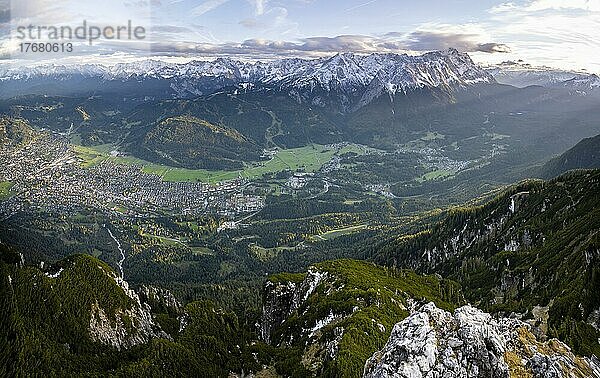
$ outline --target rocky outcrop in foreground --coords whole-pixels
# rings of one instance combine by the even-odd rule
[[[383,349],[377,352],[367,360],[364,371],[364,377],[408,377],[412,378],[427,377],[549,377],[600,377],[600,361],[594,357],[590,358],[575,356],[565,344],[555,339],[544,342],[537,341],[528,324],[516,319],[508,318],[495,319],[489,314],[470,306],[459,307],[453,314],[437,308],[433,303],[428,303],[419,310],[394,326],[391,335]]]

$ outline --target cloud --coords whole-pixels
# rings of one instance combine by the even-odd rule
[[[503,44],[495,43],[476,43],[471,40],[475,37],[470,35],[435,34],[423,32],[416,32],[410,34],[408,39],[399,33],[389,33],[382,37],[378,37],[359,35],[342,35],[334,37],[315,37],[305,38],[297,42],[281,42],[255,39],[244,41],[240,46],[247,48],[260,49],[271,52],[275,51],[321,53],[353,52],[360,53],[389,52],[398,53],[410,51],[419,52],[435,50],[445,50],[449,48],[456,48],[462,51],[469,52],[475,51],[493,53],[510,51],[509,47]],[[393,36],[398,39],[389,39]]]
[[[509,53],[512,51],[511,50],[509,46],[505,44],[491,43],[482,43],[484,44],[479,44],[474,51],[480,52],[491,53]]]
[[[572,9],[580,10],[596,12],[600,11],[600,0],[534,0],[525,8],[530,11],[553,10],[567,10]]]
[[[358,9],[369,5],[376,2],[378,0],[372,0],[365,2],[349,8],[344,11],[346,12],[350,12]]]
[[[228,2],[230,0],[207,0],[201,4],[191,9],[190,13],[196,16],[200,16],[213,10]]]
[[[311,37],[302,39],[296,42],[276,41],[253,39],[244,41],[240,46],[244,48],[250,48],[255,51],[278,52],[301,55],[305,53],[314,55],[335,53],[342,52],[368,53],[379,52],[404,52],[400,45],[388,46],[386,41],[380,38],[360,35],[342,35],[334,37]]]
[[[404,52],[395,46],[391,49],[384,47],[386,41],[372,37],[357,35],[345,35],[334,37],[316,37],[306,38],[295,42],[285,41],[277,41],[262,39],[249,39],[239,43],[225,43],[221,44],[201,43],[176,43],[172,44],[158,43],[153,44],[152,51],[157,54],[174,55],[188,55],[186,54],[209,56],[229,56],[233,55],[242,56],[254,59],[291,56],[305,56],[310,57],[331,55],[340,52],[372,53],[373,52]]]
[[[157,6],[161,6],[162,4],[161,0],[124,0],[122,4],[126,7],[136,7],[140,8],[141,7]]]
[[[503,53],[511,52],[510,48],[506,45],[501,43],[487,42],[482,43],[477,41],[482,37],[476,34],[428,31],[416,31],[409,34],[406,38],[406,47],[411,50],[418,51],[441,50],[445,50],[449,48],[455,48],[461,51],[468,52]]]
[[[497,5],[490,9],[490,13],[519,12],[528,12],[551,11],[571,11],[576,10],[594,12],[600,12],[600,0],[529,0],[524,3],[518,4],[511,2],[507,2]]]
[[[239,24],[249,29],[260,29],[266,27],[266,25],[255,18],[247,18],[240,21],[239,20]]]
[[[268,35],[291,39],[298,37],[299,33],[299,23],[292,20],[288,17],[289,13],[287,8],[280,6],[270,6],[259,14],[238,21],[238,25],[242,25],[245,29],[252,30],[252,34],[258,37],[266,36]]]
[[[265,39],[249,39],[239,43],[224,43],[220,44],[208,43],[177,43],[173,44],[155,43],[151,51],[159,54],[219,56],[237,55],[257,59],[274,57],[297,56],[305,56],[309,57],[326,56],[342,52],[350,52],[367,54],[372,53],[410,53],[444,49],[455,47],[463,51],[475,51],[492,53],[497,52],[505,52],[509,50],[506,45],[494,43],[485,43],[479,44],[467,41],[466,37],[460,36],[445,35],[441,44],[438,35],[433,38],[427,36],[423,31],[418,34],[410,33],[412,40],[407,40],[405,34],[391,33],[381,37],[358,35],[343,35],[332,37],[312,37],[301,39],[297,41],[277,41]],[[417,42],[417,36],[421,39]],[[458,42],[452,45],[451,42]]]
[[[586,68],[591,71],[600,71],[600,61],[594,57],[600,56],[600,39],[598,39],[598,31],[600,27],[600,0],[530,0],[517,3],[506,2],[490,9],[490,16],[482,25],[495,36],[503,40],[511,41],[511,59],[522,59],[540,65],[559,67],[565,69],[579,69]],[[492,59],[487,62],[492,63],[497,63]]]
[[[500,13],[509,12],[518,9],[519,7],[515,4],[511,2],[507,2],[496,5],[489,10],[490,13]]]
[[[251,5],[253,6],[255,13],[255,15],[259,16],[264,14],[265,13],[266,5],[268,4],[269,0],[248,0]]]
[[[299,46],[302,51],[342,52],[344,51],[357,52],[373,52],[378,50],[378,46],[385,42],[377,38],[360,35],[340,35],[342,36],[330,37],[313,37],[304,39],[303,44]]]
[[[168,33],[173,34],[186,33],[193,32],[193,29],[186,27],[179,26],[175,25],[153,25],[151,29],[152,34],[153,33]]]

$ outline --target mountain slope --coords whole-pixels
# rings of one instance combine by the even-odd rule
[[[148,342],[151,338],[168,337],[153,320],[148,307],[141,304],[138,297],[105,263],[88,256],[74,256],[59,262],[43,271],[37,268],[24,266],[15,253],[0,245],[3,260],[0,264],[2,285],[1,299],[3,310],[1,332],[5,347],[15,359],[3,362],[6,369],[16,368],[23,373],[29,372],[48,373],[62,364],[66,370],[87,372],[90,368],[109,369],[111,351],[125,349]],[[94,349],[100,352],[92,358]]]
[[[329,143],[341,141],[341,132],[329,113],[322,109],[299,104],[287,95],[279,92],[249,92],[236,95],[227,93],[199,97],[192,100],[168,100],[142,104],[132,110],[125,118],[125,122],[130,124],[155,125],[165,119],[184,116],[197,118],[227,128],[236,130],[254,143],[265,148],[279,147],[300,147],[312,142]],[[134,128],[132,134],[127,140],[132,143],[138,143],[148,128]]]
[[[227,377],[231,372],[256,371],[260,369],[248,349],[249,332],[241,327],[236,315],[217,308],[209,302],[192,302],[183,307],[173,301],[172,296],[163,291],[145,287],[140,291],[144,299],[151,299],[152,308],[122,281],[107,264],[87,255],[75,255],[42,268],[25,265],[20,254],[0,243],[0,302],[2,309],[0,316],[0,376],[125,376],[132,377],[165,376],[177,377],[196,376]]]
[[[446,218],[419,233],[381,242],[374,260],[391,266],[408,267],[424,272],[436,272],[461,283],[467,299],[490,311],[521,312],[542,322],[549,335],[565,341],[578,353],[600,355],[598,314],[600,310],[599,280],[600,238],[600,170],[571,172],[549,182],[531,181],[514,186],[485,205],[452,209]]]
[[[548,178],[559,176],[569,170],[578,169],[589,169],[600,168],[600,135],[593,137],[584,139],[572,148],[561,155],[549,161],[541,168],[540,173],[541,177]]]
[[[33,135],[33,131],[29,124],[23,120],[17,119],[11,119],[7,117],[0,117],[0,144],[10,143],[11,144],[22,144],[26,142],[31,139]]]
[[[267,355],[260,360],[266,365],[273,364],[278,374],[284,376],[387,377],[412,377],[429,376],[452,377],[600,377],[600,361],[595,357],[577,357],[567,345],[556,339],[548,340],[539,330],[540,324],[514,315],[510,317],[493,316],[469,305],[458,308],[464,301],[460,290],[455,282],[441,279],[438,275],[421,276],[407,270],[388,269],[363,262],[348,260],[339,260],[317,264],[309,268],[307,274],[281,274],[270,277],[265,286],[264,293],[263,314],[260,322],[262,338],[271,345],[260,355]]]

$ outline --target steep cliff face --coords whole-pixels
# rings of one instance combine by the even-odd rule
[[[491,315],[470,306],[466,306],[456,309],[453,314],[437,308],[433,303],[429,303],[416,312],[394,326],[391,335],[384,348],[374,354],[365,364],[364,377],[459,377],[463,378],[472,377],[600,377],[600,361],[594,357],[590,358],[575,356],[565,344],[555,339],[544,342],[538,341],[532,333],[529,325],[519,320],[507,318],[494,319]]]
[[[298,309],[299,309],[320,284],[328,278],[329,273],[316,267],[309,267],[307,273],[294,275],[287,274],[274,276],[266,282],[264,290],[263,313],[261,319],[260,333],[263,341],[270,342],[272,333],[276,327],[280,325]]]
[[[150,305],[153,313],[172,313],[179,314],[183,310],[183,306],[169,290],[158,287],[146,285],[141,285],[137,291],[138,294],[141,301]]]
[[[153,339],[157,338],[172,339],[160,327],[154,320],[151,311],[150,305],[141,302],[139,296],[134,291],[129,288],[128,283],[112,272],[106,272],[123,291],[131,301],[131,306],[128,308],[117,308],[114,313],[107,313],[100,305],[97,300],[92,304],[89,328],[89,333],[91,340],[116,348],[118,350],[146,343]]]
[[[454,209],[449,212],[447,218],[415,238],[406,238],[406,242],[388,247],[381,253],[378,259],[388,258],[392,255],[396,264],[428,272],[439,271],[441,265],[451,260],[474,254],[474,252],[483,252],[487,255],[503,251],[510,251],[514,252],[541,243],[544,238],[543,234],[529,230],[523,221],[524,213],[530,216],[532,210],[543,214],[543,208],[550,205],[550,200],[544,204],[530,198],[533,191],[537,191],[542,187],[542,182],[532,182],[521,187],[517,187],[483,206],[464,209]],[[395,248],[394,252],[389,250]]]
[[[263,303],[262,314],[259,326],[260,334],[261,339],[267,343],[271,342],[271,334],[275,328],[283,323],[291,313],[293,308],[297,308],[298,303],[294,303],[294,299],[300,297],[300,287],[303,282],[302,275],[289,275],[286,279],[292,279],[288,281],[279,279],[279,277],[273,277],[266,282],[263,291]]]

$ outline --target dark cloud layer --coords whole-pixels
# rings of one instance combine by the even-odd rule
[[[470,52],[502,53],[506,53],[510,52],[510,48],[504,44],[490,42],[488,43],[477,43],[478,36],[474,34],[448,33],[442,32],[416,31],[409,34],[406,40],[406,47],[415,51],[443,50],[450,48],[455,48],[461,51]]]
[[[240,43],[212,44],[180,43],[155,43],[152,51],[164,53],[187,54],[224,55],[254,55],[259,56],[264,54],[271,55],[315,55],[342,52],[370,53],[377,52],[389,52],[400,53],[408,51],[420,51],[445,50],[449,48],[454,48],[466,52],[474,52],[499,53],[510,52],[510,48],[504,44],[496,43],[476,43],[477,36],[468,34],[433,33],[427,32],[414,32],[408,35],[396,33],[389,33],[382,37],[374,37],[359,35],[344,35],[333,37],[316,37],[306,38],[297,42],[277,41],[257,39],[250,39]]]
[[[458,33],[416,31],[408,34],[402,33],[390,33],[377,37],[361,35],[341,35],[333,37],[310,37],[293,42],[258,39],[249,39],[239,43],[223,43],[219,44],[185,41],[180,37],[200,32],[201,28],[192,28],[173,25],[153,25],[149,32],[148,37],[141,46],[131,43],[114,44],[109,41],[99,41],[94,45],[100,53],[121,52],[159,55],[186,56],[194,55],[207,56],[236,56],[254,59],[301,56],[312,57],[329,55],[340,52],[371,53],[389,53],[422,52],[455,48],[460,51],[467,52],[504,53],[511,51],[509,47],[500,43],[480,43],[480,37],[474,34]]]
[[[477,51],[479,51],[489,53],[510,53],[511,51],[510,47],[505,44],[491,43],[485,43],[483,44],[479,44],[477,47]]]

